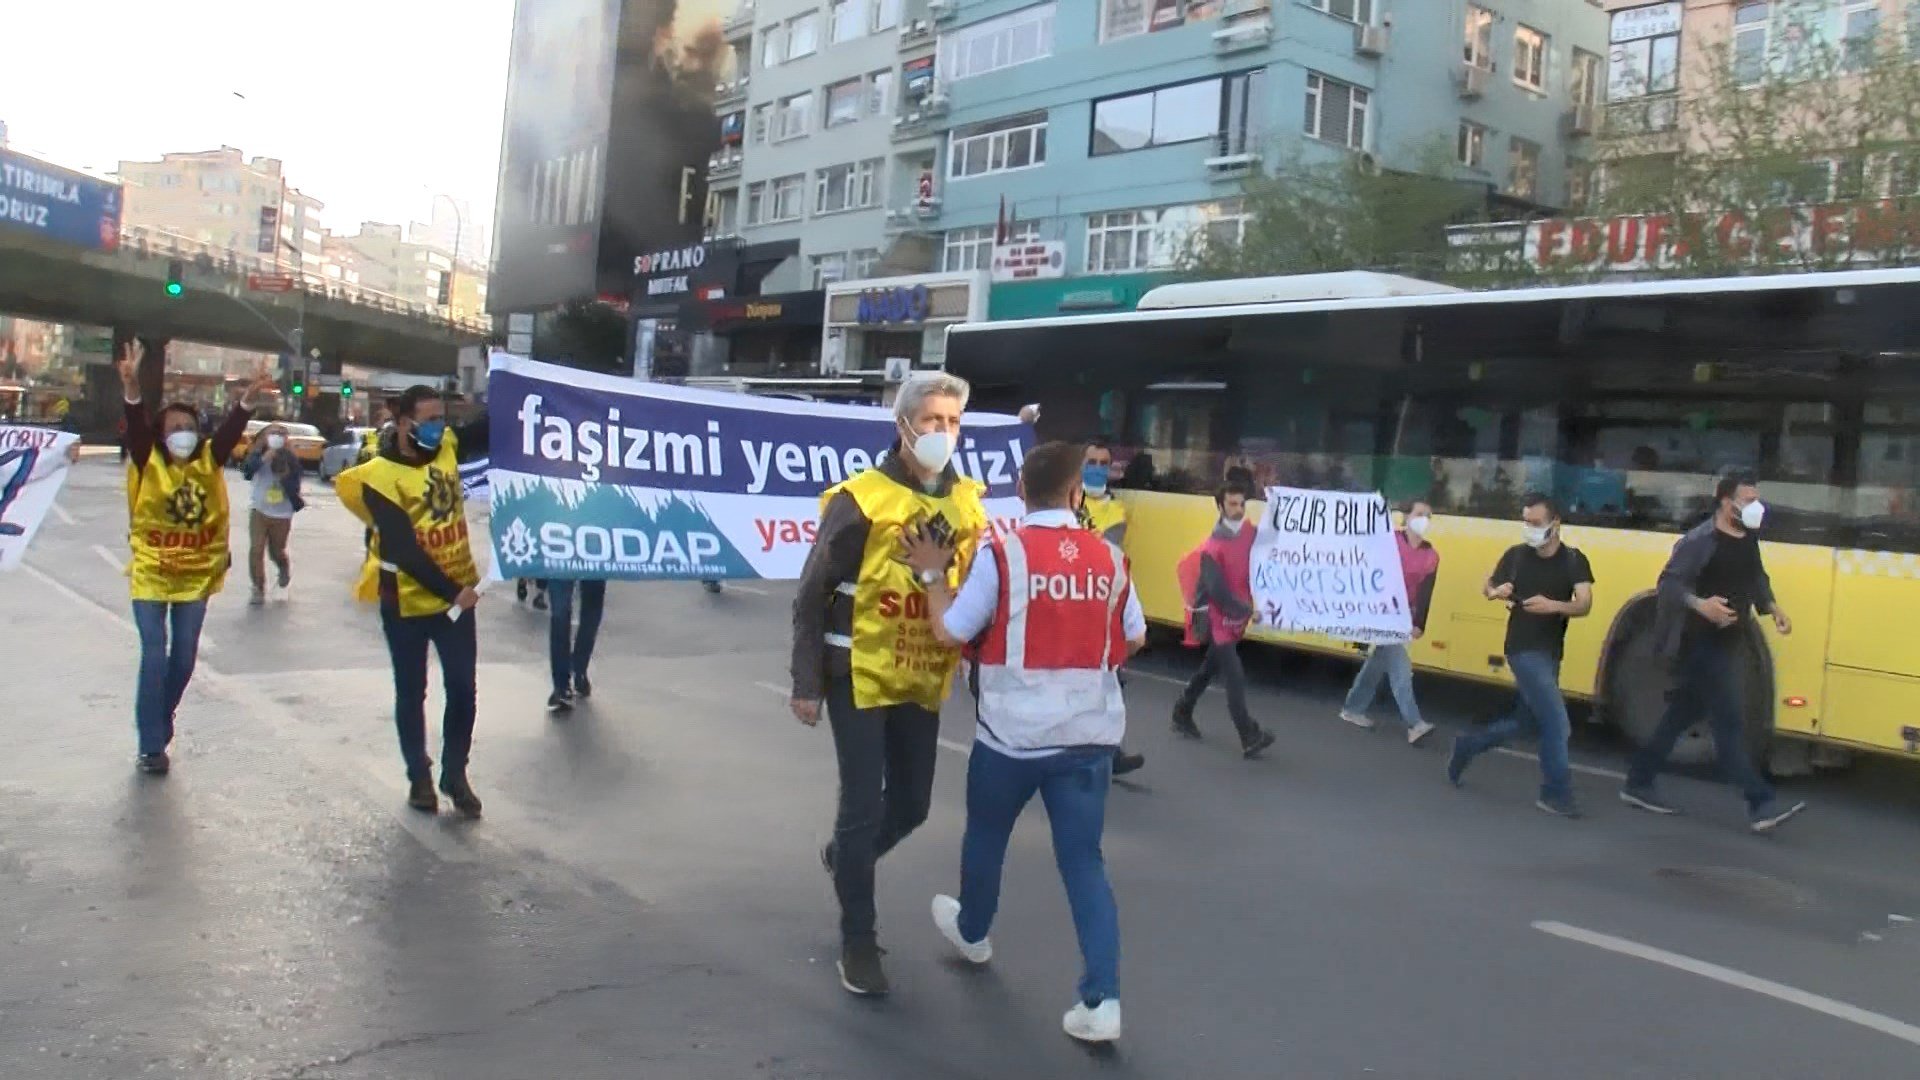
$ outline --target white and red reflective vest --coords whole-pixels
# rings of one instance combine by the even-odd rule
[[[1018,753],[1121,744],[1125,729],[1125,713],[1117,671],[1128,656],[1123,614],[1131,585],[1125,555],[1095,532],[1081,527],[1025,526],[1006,534],[986,551],[999,570],[999,593],[994,616],[979,641],[979,738],[993,748]]]

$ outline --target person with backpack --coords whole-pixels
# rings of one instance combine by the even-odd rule
[[[1258,758],[1276,739],[1251,718],[1246,701],[1246,676],[1237,648],[1256,612],[1252,604],[1250,558],[1255,532],[1246,521],[1246,491],[1240,486],[1226,485],[1217,490],[1215,500],[1220,516],[1210,536],[1190,558],[1198,568],[1189,597],[1189,644],[1206,646],[1206,658],[1174,706],[1172,726],[1175,733],[1192,740],[1203,738],[1192,716],[1200,698],[1216,675],[1224,679],[1230,716],[1238,733],[1245,759]]]
[[[267,595],[266,561],[270,557],[277,570],[277,588],[284,591],[290,586],[291,570],[288,546],[293,518],[306,505],[301,493],[302,466],[292,451],[286,447],[287,434],[285,426],[274,422],[263,429],[242,465],[242,477],[250,483],[251,505],[249,516],[249,566],[252,584],[250,606],[263,606]]]
[[[1408,643],[1385,643],[1373,645],[1357,675],[1339,713],[1341,719],[1362,729],[1372,729],[1373,721],[1366,715],[1384,679],[1389,685],[1411,744],[1417,744],[1433,731],[1435,726],[1422,718],[1413,691],[1413,672]],[[1431,519],[1431,507],[1425,500],[1415,499],[1406,506],[1403,528],[1396,533],[1396,541],[1411,617],[1411,638],[1417,641],[1423,636],[1440,560],[1438,552],[1426,538]]]

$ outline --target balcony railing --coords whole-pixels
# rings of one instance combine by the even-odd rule
[[[750,75],[743,74],[733,80],[717,83],[714,94],[714,105],[718,108],[726,108],[738,103],[746,97],[750,81]]]
[[[708,179],[721,179],[739,175],[743,167],[744,153],[738,148],[722,149],[709,157]]]

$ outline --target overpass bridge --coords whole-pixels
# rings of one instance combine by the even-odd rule
[[[22,230],[0,228],[0,313],[47,321],[107,326],[119,341],[137,336],[147,342],[150,357],[172,338],[264,352],[312,354],[317,349],[324,372],[337,373],[344,362],[430,377],[454,375],[459,348],[484,342],[490,328],[485,318],[451,320],[434,306],[295,271],[267,256],[220,248],[152,229],[125,228],[115,251],[89,250]],[[184,269],[181,295],[167,295],[168,266],[176,259]],[[250,274],[273,278],[286,291],[259,291],[250,287]]]

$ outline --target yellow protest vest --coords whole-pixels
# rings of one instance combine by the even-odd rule
[[[372,428],[363,433],[355,464],[364,464],[372,460],[379,452],[380,429]]]
[[[185,463],[171,463],[157,444],[150,450],[144,468],[129,459],[127,479],[131,558],[128,570],[132,600],[184,603],[205,599],[220,590],[230,564],[228,495],[225,480],[205,438]]]
[[[1084,500],[1078,515],[1081,524],[1104,538],[1109,530],[1126,522],[1127,512],[1125,505],[1118,499],[1110,495],[1096,497],[1089,495]]]
[[[968,570],[988,520],[981,498],[982,486],[967,478],[957,478],[944,498],[899,483],[878,469],[870,469],[825,492],[822,507],[839,491],[848,492],[870,524],[858,579],[853,585],[851,660],[854,704],[863,709],[910,702],[937,711],[948,694],[960,650],[942,645],[933,637],[927,595],[910,568],[899,557],[899,539],[904,528],[943,519],[957,550],[949,584],[957,584]]]
[[[450,579],[470,588],[480,579],[473,556],[458,468],[457,437],[449,430],[433,459],[423,467],[404,464],[380,455],[337,476],[334,486],[342,504],[369,526],[375,525],[365,503],[364,490],[371,488],[401,508],[409,517],[419,544]],[[408,617],[443,613],[452,605],[404,573],[395,573],[400,615]],[[377,527],[355,588],[356,598],[369,603],[379,600],[379,576],[385,567],[380,554],[382,539]]]

